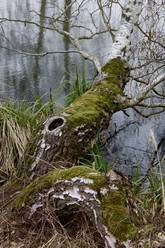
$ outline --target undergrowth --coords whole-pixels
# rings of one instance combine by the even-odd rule
[[[137,166],[136,173],[134,176],[132,182],[133,180],[133,190],[136,195],[140,198],[142,199],[142,205],[146,207],[147,211],[151,214],[152,218],[159,213],[165,216],[165,191],[164,193],[165,187],[164,189],[165,180],[164,182],[165,176],[162,171],[162,167],[165,161],[165,155],[160,159],[157,142],[156,141],[153,131],[151,129],[150,134],[151,138],[151,142],[153,143],[158,163],[158,167],[153,167],[152,163],[146,175],[142,177],[139,170],[140,165],[138,161]]]
[[[55,101],[62,82],[62,80],[53,96],[50,92],[49,95],[49,102],[43,103],[42,99],[45,95],[35,99],[35,101],[30,103],[25,101],[17,101],[9,100],[5,102],[0,102],[0,175],[5,174],[7,177],[15,174],[15,169],[18,161],[22,156],[25,150],[25,148],[33,132],[39,125],[41,123],[49,116],[54,112]]]
[[[99,147],[96,141],[93,145],[92,143],[88,150],[88,155],[86,159],[85,158],[81,159],[80,157],[80,162],[79,160],[80,165],[87,166],[96,170],[102,173],[106,173],[108,168],[108,166],[101,154]]]
[[[66,106],[68,106],[75,100],[80,96],[90,89],[94,84],[94,79],[89,81],[85,79],[87,78],[85,76],[85,70],[83,66],[82,69],[82,74],[80,78],[77,66],[76,69],[76,78],[71,84],[71,89],[69,94],[67,95],[66,100]]]
[[[8,101],[4,103],[0,102],[0,175],[2,171],[9,176],[14,174],[18,160],[22,157],[26,146],[34,129],[49,116],[53,114],[55,109],[54,108],[57,95],[63,80],[59,83],[59,86],[54,94],[49,93],[49,100],[46,104],[42,102],[42,97],[38,98],[32,103],[13,101]],[[160,160],[157,143],[152,131],[151,133],[151,137],[157,156],[159,166],[158,170],[151,166],[149,173],[145,176],[141,178],[140,169],[140,162],[137,160],[137,168],[132,180],[133,192],[138,198],[139,205],[146,213],[149,217],[151,224],[156,223],[157,229],[157,234],[161,229],[165,228],[163,225],[158,226],[161,221],[161,216],[165,217],[165,203],[164,180],[164,176],[162,171],[162,167],[165,159],[165,156]],[[73,227],[73,223],[69,223],[55,227],[53,219],[49,219],[49,224],[52,228],[51,238],[39,246],[39,248],[58,247],[56,248],[69,247],[89,247],[93,248],[98,247],[104,247],[102,241],[99,236],[96,239],[96,230],[89,226],[89,222],[87,222],[84,215],[79,223],[79,227],[76,228],[77,218],[76,220],[74,229],[78,230],[75,237],[75,233],[69,233],[70,229],[66,227],[70,225]],[[102,173],[107,173],[108,168],[100,152],[96,136],[96,140],[91,145],[88,150],[88,155],[86,159],[80,159],[79,163],[93,168]],[[67,97],[67,105],[71,104],[74,100],[85,92],[93,85],[93,81],[89,82],[85,80],[85,74],[82,74],[81,81],[77,70],[76,69],[76,79],[73,84],[71,93]],[[143,246],[140,246],[136,244],[132,247],[152,247],[143,242]],[[146,237],[151,236],[152,231],[150,230],[145,232]],[[29,242],[33,238],[29,236]],[[157,222],[155,222],[155,217],[157,217]],[[155,234],[152,236],[156,239]],[[149,243],[153,243],[151,239]]]

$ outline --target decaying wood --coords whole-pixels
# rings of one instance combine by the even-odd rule
[[[128,77],[128,69],[125,63],[119,58],[112,60],[105,66],[102,69],[105,75],[104,80],[96,84],[94,87],[79,98],[70,106],[65,108],[60,112],[46,120],[41,131],[37,133],[28,146],[24,157],[24,161],[20,163],[18,169],[23,171],[21,179],[25,181],[26,188],[18,194],[16,192],[16,198],[10,197],[13,200],[5,199],[2,201],[7,208],[7,220],[14,224],[9,231],[10,239],[14,241],[15,233],[11,230],[15,229],[20,240],[20,228],[23,227],[26,232],[34,232],[42,218],[45,220],[44,224],[50,222],[49,217],[42,217],[50,213],[51,219],[51,226],[56,225],[56,219],[52,217],[52,214],[58,216],[65,216],[67,211],[73,217],[77,211],[86,215],[90,222],[92,222],[104,243],[106,248],[123,247],[129,247],[128,240],[138,232],[138,225],[144,223],[144,219],[139,210],[134,199],[129,182],[122,176],[112,170],[106,175],[102,175],[96,171],[85,167],[76,166],[69,169],[64,169],[75,165],[79,157],[83,157],[86,153],[86,148],[99,132],[108,126],[112,114],[122,108],[117,99],[124,96],[123,89]],[[6,223],[2,223],[2,233],[5,237]],[[7,195],[8,187],[6,187],[2,195]],[[24,176],[29,175],[31,183],[28,185],[29,179]],[[53,236],[52,227],[50,232]]]
[[[102,69],[102,70],[105,75],[104,80],[98,82],[95,86],[80,97],[68,107],[65,108],[60,112],[48,119],[44,124],[43,130],[38,135],[39,139],[35,138],[29,146],[24,159],[26,169],[27,167],[27,161],[29,160],[28,156],[34,157],[33,163],[30,162],[28,169],[28,174],[31,179],[32,180],[38,176],[42,175],[55,168],[61,168],[65,166],[69,167],[77,163],[78,158],[83,157],[86,151],[87,147],[90,143],[102,129],[107,128],[109,124],[109,121],[113,113],[122,109],[122,105],[116,100],[120,97],[124,96],[123,89],[128,78],[129,71],[125,62],[123,62],[120,58],[116,58],[107,63]],[[22,166],[24,165],[20,165],[20,170],[23,171]],[[33,153],[30,151],[33,149]]]
[[[80,166],[76,166],[79,158],[86,155],[87,147],[100,131],[107,127],[112,114],[127,107],[141,106],[144,107],[164,107],[164,104],[147,105],[143,100],[146,98],[148,93],[158,84],[164,81],[165,75],[161,75],[154,82],[143,89],[136,99],[130,99],[125,96],[123,92],[124,87],[128,79],[129,71],[124,59],[129,63],[130,55],[130,51],[131,35],[134,30],[134,26],[138,23],[139,16],[142,10],[142,0],[132,1],[126,0],[122,9],[121,25],[114,38],[110,56],[110,61],[102,68],[97,58],[83,51],[80,45],[79,40],[69,33],[60,30],[55,21],[51,21],[51,30],[55,30],[61,34],[67,36],[73,41],[78,53],[79,53],[86,59],[93,61],[100,75],[101,80],[91,89],[79,98],[71,105],[45,121],[42,126],[41,130],[37,131],[28,146],[22,160],[18,165],[18,174],[19,178],[10,180],[8,184],[0,187],[0,248],[13,247],[39,248],[51,246],[41,246],[54,236],[56,238],[58,229],[62,235],[66,232],[68,224],[73,237],[77,235],[79,227],[74,223],[79,221],[81,215],[84,216],[88,223],[103,242],[98,247],[116,248],[120,247],[131,248],[130,242],[138,235],[140,227],[147,222],[143,212],[138,207],[129,181],[123,176],[111,169],[106,175],[104,175],[87,167]],[[1,18],[2,21],[11,21],[27,23],[36,25],[36,23],[29,21],[13,20]],[[3,184],[6,179],[5,174],[0,173],[0,184]],[[63,248],[72,246],[65,243],[62,247],[62,241],[59,246]],[[39,57],[46,54],[38,54]],[[56,244],[60,244],[57,238]]]
[[[14,241],[16,236],[23,243],[28,242],[24,233],[33,233],[33,239],[28,247],[35,247],[34,244],[35,240],[42,232],[46,233],[47,228],[49,228],[50,235],[48,235],[49,239],[53,234],[55,226],[57,222],[57,218],[63,220],[63,224],[67,225],[71,221],[76,218],[77,214],[85,215],[88,221],[92,222],[100,236],[104,241],[107,248],[124,247],[130,247],[128,241],[134,238],[138,233],[139,226],[145,222],[144,216],[137,206],[136,201],[133,195],[130,182],[126,178],[112,170],[108,171],[107,175],[102,175],[94,170],[87,167],[79,166],[75,166],[69,169],[57,169],[46,174],[36,179],[17,195],[15,199],[9,204],[8,209],[10,223],[10,227],[7,232],[10,237],[10,241]],[[8,225],[8,221],[2,221],[1,217],[1,237],[5,239],[6,232]],[[76,231],[73,226],[69,229],[73,229],[76,236]],[[39,242],[43,241],[41,238]]]
[[[27,239],[24,232],[35,233],[38,228],[40,240],[42,244],[42,232],[45,233],[47,224],[49,227],[49,234],[46,238],[50,238],[57,223],[57,219],[52,216],[64,216],[69,212],[69,222],[77,211],[83,213],[96,229],[107,248],[124,247],[130,247],[128,241],[132,239],[138,232],[138,227],[145,222],[145,218],[139,210],[134,199],[130,183],[122,176],[111,169],[107,175],[102,175],[98,172],[87,167],[79,166],[70,167],[76,164],[79,157],[83,157],[86,153],[86,148],[100,131],[108,126],[112,114],[122,109],[122,105],[118,102],[119,97],[124,97],[123,89],[128,77],[129,71],[126,64],[119,57],[108,62],[102,69],[104,75],[104,79],[70,105],[55,115],[46,120],[41,131],[37,133],[28,146],[23,161],[18,165],[18,170],[22,172],[17,184],[13,185],[16,189],[15,196],[4,197],[9,190],[9,186],[4,187],[1,192],[0,199],[6,213],[6,221],[1,220],[1,235],[5,238],[8,222],[12,223],[8,231],[8,235],[11,241],[15,240],[15,236],[25,244]],[[20,232],[21,227],[24,230],[23,239]],[[28,246],[26,243],[26,247],[36,246],[31,244]],[[20,192],[17,191],[18,186]]]

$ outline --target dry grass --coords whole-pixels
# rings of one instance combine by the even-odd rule
[[[1,170],[5,172],[10,174],[10,175],[14,173],[16,163],[22,156],[31,134],[30,128],[21,127],[18,123],[16,119],[12,118],[4,118],[2,122],[1,123],[1,131],[0,136],[1,144],[0,142],[1,147],[0,152],[0,156]]]
[[[22,156],[25,150],[25,148],[30,138],[32,133],[36,128],[40,122],[46,119],[52,112],[52,101],[45,104],[41,104],[41,99],[36,99],[35,103],[28,104],[24,102],[18,103],[19,102],[14,102],[0,103],[0,176],[2,171],[8,175],[8,176],[12,176],[15,172],[18,162]]]
[[[158,186],[153,194],[155,197],[153,207],[154,213],[158,211],[157,207],[160,203],[161,207],[161,209],[160,211],[165,217],[165,191],[164,178],[165,176],[162,171],[162,166],[164,162],[165,158],[165,154],[161,160],[160,158],[158,148],[158,147],[154,133],[151,129],[150,132],[151,142],[153,143],[157,159],[158,163],[158,172],[154,171],[153,167],[152,169],[151,167],[151,172],[153,175],[154,180],[157,181],[156,183],[151,181],[151,184],[156,185]]]
[[[101,237],[96,228],[92,223],[89,217],[82,210],[74,211],[70,214],[65,216],[58,217],[48,209],[47,213],[42,212],[36,216],[34,220],[28,223],[25,222],[24,225],[20,225],[20,219],[14,220],[9,223],[7,220],[7,216],[5,211],[1,213],[0,220],[0,225],[2,228],[5,224],[6,228],[1,230],[0,231],[0,248],[79,248],[104,248],[104,242]],[[33,222],[38,223],[37,228],[33,226]]]

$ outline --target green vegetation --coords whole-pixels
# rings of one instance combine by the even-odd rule
[[[161,160],[160,161],[158,150],[158,148],[154,134],[151,129],[150,131],[151,136],[151,140],[154,146],[155,150],[156,157],[158,162],[158,168],[154,168],[152,164],[152,162],[148,173],[143,177],[141,177],[139,160],[137,163],[137,166],[136,173],[133,178],[133,190],[136,195],[142,200],[141,204],[145,207],[146,207],[147,211],[151,213],[153,217],[156,213],[160,213],[164,215],[165,215],[165,198],[164,185],[165,183],[164,179],[164,175],[162,172],[162,166],[165,160],[165,154]]]
[[[31,103],[24,101],[9,101],[9,100],[4,103],[0,102],[0,147],[1,147],[0,151],[0,155],[1,161],[0,170],[3,171],[9,175],[15,174],[15,168],[19,160],[22,156],[25,150],[27,144],[35,129],[39,127],[47,117],[53,114],[53,109],[55,104],[55,100],[60,87],[61,83],[60,83],[53,97],[49,93],[49,101],[45,103],[42,102],[42,99],[44,96],[35,99],[35,101]]]
[[[93,144],[89,147],[88,155],[88,159],[83,159],[85,158],[81,159],[80,157],[80,164],[85,166],[89,166],[89,167],[94,169],[100,172],[105,173],[107,172],[107,165],[102,156],[100,152],[100,151],[99,147],[97,143]]]
[[[105,77],[106,81],[110,83],[110,84],[114,84],[118,85],[121,89],[124,89],[125,85],[127,81],[127,77],[129,76],[129,69],[126,63],[120,58],[116,58],[112,59],[102,67],[102,71],[106,74]]]
[[[97,171],[90,169],[92,168],[81,166],[76,166],[69,169],[62,169],[64,170],[58,169],[54,170],[36,179],[22,191],[21,195],[17,199],[15,204],[17,209],[20,209],[24,203],[25,203],[31,199],[36,193],[42,192],[43,189],[48,189],[58,180],[70,180],[75,177],[92,178],[93,179],[92,175],[89,176],[88,174],[96,172]]]
[[[122,61],[120,57],[118,58],[116,58],[112,59],[108,62],[102,67],[102,71],[106,73],[107,75],[107,77],[112,77],[113,74],[115,78],[116,75],[118,78],[119,74],[120,76],[125,74],[126,64],[127,63],[123,62],[123,59]]]
[[[134,194],[137,195],[141,192],[141,190],[142,186],[146,179],[146,177],[141,177],[140,164],[139,159],[137,162],[136,170],[134,175],[132,175],[133,189]]]
[[[111,191],[106,194],[103,198],[103,202],[101,208],[101,209],[103,216],[104,225],[109,227],[109,231],[116,237],[120,240],[122,241],[129,240],[133,240],[136,236],[138,232],[138,228],[134,225],[132,224],[131,219],[127,211],[126,205],[126,201],[127,197],[125,191],[124,193],[124,188],[116,191]]]
[[[38,178],[25,188],[15,201],[15,206],[19,211],[23,205],[29,202],[33,197],[37,201],[39,193],[42,194],[42,190],[51,189],[49,188],[54,187],[55,183],[60,180],[64,180],[70,181],[74,178],[80,177],[82,179],[92,179],[92,183],[86,182],[87,187],[97,193],[96,198],[100,201],[101,205],[101,212],[103,219],[104,224],[112,234],[120,240],[123,241],[128,239],[132,239],[137,233],[137,229],[132,222],[126,207],[127,197],[125,187],[114,183],[112,184],[116,186],[116,190],[110,188],[111,183],[101,174],[95,170],[82,166],[76,166],[69,169],[57,169],[48,173],[48,174],[42,176]],[[100,193],[103,188],[107,193]],[[61,186],[63,182],[61,181]]]
[[[76,77],[75,81],[71,84],[72,87],[70,92],[67,96],[66,99],[66,106],[68,106],[75,100],[80,96],[90,89],[94,84],[94,80],[88,81],[86,80],[85,75],[85,71],[84,67],[82,67],[82,71],[81,80],[80,78],[77,66],[76,68]]]
[[[103,224],[107,226],[109,231],[122,241],[129,239],[133,240],[134,238],[138,239],[138,235],[143,235],[145,240],[152,234],[153,236],[165,227],[162,223],[154,229],[155,221],[155,216],[159,216],[159,219],[164,218],[165,210],[164,176],[162,172],[162,165],[165,159],[165,155],[160,161],[157,145],[153,133],[151,134],[152,139],[159,164],[159,172],[151,166],[149,174],[142,178],[140,174],[140,162],[137,160],[137,169],[132,181],[134,194],[138,197],[138,203],[145,213],[150,219],[150,225],[142,228],[141,233],[137,234],[139,229],[131,224],[131,219],[126,210],[126,205],[127,193],[119,184],[116,191],[112,190],[108,187],[109,183],[102,173],[106,173],[108,169],[106,164],[101,155],[97,141],[97,137],[88,149],[88,155],[87,159],[80,159],[80,166],[69,168],[71,169],[57,169],[47,174],[36,179],[23,190],[14,202],[14,206],[19,210],[27,203],[31,201],[35,195],[52,187],[57,180],[66,180],[70,181],[75,177],[80,177],[94,180],[93,183],[87,186],[97,192],[97,196],[101,203],[101,213],[103,217]],[[43,121],[54,113],[54,107],[57,94],[62,83],[62,80],[53,97],[50,91],[48,103],[42,103],[42,98],[36,98],[33,103],[19,102],[8,101],[0,104],[0,151],[1,165],[0,170],[5,172],[11,176],[15,175],[16,167],[25,151],[25,148],[36,129],[41,127]],[[86,122],[89,127],[93,122],[97,125],[98,119],[105,118],[110,109],[117,111],[117,108],[114,103],[114,98],[118,93],[122,94],[122,90],[118,87],[125,72],[125,63],[122,63],[117,59],[106,65],[102,70],[108,74],[103,85],[98,83],[98,90],[94,87],[88,90],[92,86],[84,80],[80,81],[78,74],[75,82],[73,88],[68,104],[73,101],[75,113],[70,105],[66,109],[66,113],[72,113],[73,125],[77,125],[77,122],[84,118],[84,112],[87,117]],[[102,195],[99,189],[104,187],[108,191]],[[117,70],[119,74],[116,74],[115,66],[119,66]],[[107,65],[111,67],[107,72]],[[133,247],[140,247],[136,243]],[[109,98],[109,92],[113,93]],[[142,247],[151,247],[145,245]]]
[[[65,113],[71,115],[71,117],[67,116],[66,118],[68,121],[68,128],[71,129],[77,126],[82,123],[86,123],[87,128],[97,127],[102,119],[103,124],[103,128],[106,128],[108,125],[110,117],[110,114],[116,112],[121,108],[115,104],[115,99],[118,94],[122,95],[124,94],[122,88],[119,86],[124,82],[122,78],[127,75],[127,68],[125,68],[125,63],[121,63],[121,59],[117,58],[108,63],[108,68],[112,66],[112,71],[111,68],[109,73],[108,71],[108,76],[105,80],[104,83],[102,82],[97,83],[97,84],[73,102],[73,104],[65,108]],[[114,73],[114,67],[117,67],[119,73],[117,74]],[[105,69],[107,71],[107,65]]]

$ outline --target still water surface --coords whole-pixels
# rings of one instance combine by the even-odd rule
[[[81,67],[84,66],[87,79],[92,79],[95,72],[95,68],[91,62],[84,61],[79,55],[73,54],[59,54],[40,57],[28,56],[24,54],[19,54],[0,48],[0,92],[3,98],[5,96],[16,99],[32,100],[37,96],[41,96],[50,90],[55,90],[63,76],[66,82],[62,86],[57,100],[63,104],[69,89],[68,81],[73,81],[77,65],[81,74]],[[145,120],[129,110],[129,118],[122,113],[118,113],[114,115],[109,127],[107,142],[108,146],[103,152],[106,160],[109,164],[115,161],[116,167],[121,170],[130,174],[135,170],[137,163],[139,163],[141,174],[145,174],[148,169],[153,156],[154,148],[150,141],[150,129],[154,131],[158,144],[165,135],[165,115],[163,114],[157,117],[154,117],[149,120]],[[73,47],[66,38],[65,38],[52,31],[40,29],[33,26],[30,26],[19,23],[4,23],[4,35],[7,36],[14,47],[32,53],[41,53],[45,51],[62,50],[67,50]],[[33,9],[42,15],[38,20],[43,26],[45,21],[42,16],[47,15],[52,15],[57,11],[56,8],[49,8],[49,4],[53,1],[41,0],[11,0],[4,0],[0,2],[0,16],[16,19],[20,19],[37,20],[32,11]],[[111,45],[108,35],[96,36],[91,42],[85,42],[81,45],[93,54],[98,56],[103,64],[110,53]],[[77,21],[82,25],[88,24],[89,20],[84,11]],[[120,11],[116,8],[113,12],[115,17],[113,17],[114,27],[117,27],[120,15]],[[0,40],[0,46],[6,46],[11,45],[1,35]],[[101,30],[103,24],[98,14],[97,19]],[[94,8],[95,1],[91,0],[89,3],[89,8]],[[161,148],[161,154],[164,154],[164,144]],[[63,4],[63,1],[59,1],[59,4]],[[44,100],[48,99],[44,96]],[[66,30],[70,27],[65,27]]]
[[[63,76],[65,77],[66,81],[72,81],[75,74],[76,66],[79,65],[79,70],[84,65],[87,78],[92,78],[95,71],[93,64],[89,62],[84,62],[79,55],[67,54],[52,55],[41,57],[35,57],[18,54],[0,48],[0,90],[10,97],[22,99],[32,99],[36,96],[41,96],[50,89],[56,89]],[[40,29],[34,26],[30,26],[19,23],[6,23],[3,26],[5,33],[14,47],[18,49],[33,53],[41,53],[45,51],[58,51],[69,50],[72,46],[67,39],[53,31]],[[45,19],[41,17],[47,14],[51,16],[56,13],[56,8],[49,8],[50,1],[44,0],[37,1],[29,0],[24,1],[16,0],[8,1],[10,0],[4,0],[0,2],[0,17],[7,17],[11,19],[25,19],[35,21],[39,21],[40,24],[44,25]],[[82,44],[90,52],[100,57],[102,61],[106,56],[106,44],[106,35],[102,38],[96,37],[96,43],[93,39],[91,43],[89,42]],[[60,98],[64,98],[64,95],[69,93],[63,89],[68,88],[63,85],[61,92]],[[1,46],[11,45],[1,37]],[[40,18],[34,17],[33,9],[42,15]],[[83,18],[84,22],[88,22],[84,14]],[[102,54],[99,53],[103,50]],[[61,4],[63,1],[59,1]]]

